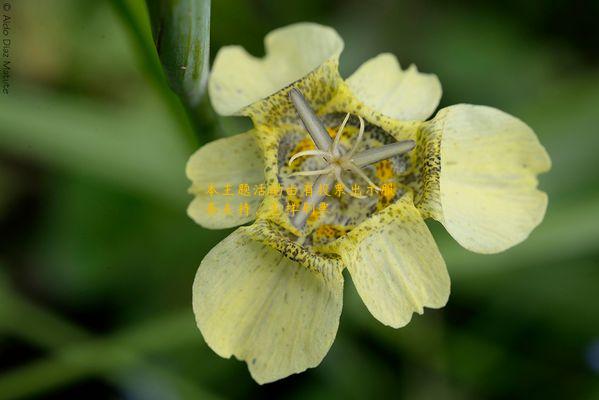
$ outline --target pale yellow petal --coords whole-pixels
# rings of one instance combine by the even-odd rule
[[[259,383],[271,382],[316,366],[321,362],[332,344],[337,331],[342,305],[342,275],[337,268],[325,274],[318,273],[290,260],[274,249],[251,238],[245,232],[245,228],[239,228],[209,252],[200,265],[193,285],[193,306],[197,324],[207,344],[220,356],[227,358],[233,355],[246,362],[253,378]]]
[[[432,236],[418,211],[413,205],[411,195],[406,194],[403,198],[351,232],[350,239],[342,245],[340,253],[350,273],[358,293],[373,316],[384,324],[397,328],[404,326],[409,322],[414,312],[423,314],[423,307],[440,308],[446,304],[450,291],[450,282],[446,267]]]
[[[537,175],[550,169],[550,159],[531,128],[517,118],[491,107],[468,105],[456,105],[441,110],[434,120],[441,131],[441,145],[440,198],[443,215],[441,221],[449,232],[461,245],[470,250],[482,253],[493,253],[502,251],[523,241],[543,219],[547,204],[547,195],[537,189]]]
[[[234,136],[214,141],[203,146],[190,157],[186,170],[187,177],[192,181],[190,192],[196,196],[188,208],[188,215],[199,224],[209,229],[222,229],[236,226],[253,220],[262,198],[253,193],[257,185],[264,184],[264,164],[252,131]],[[248,185],[250,189],[250,196],[239,194],[239,185]],[[247,202],[249,213],[244,211]],[[230,195],[226,195],[228,185]]]
[[[236,114],[245,107],[274,93],[306,75],[329,59],[338,58],[343,48],[343,41],[334,29],[313,23],[298,23],[271,31],[265,38],[265,58],[255,58],[239,46],[229,46],[221,48],[215,59],[212,73],[209,79],[209,93],[213,106],[218,113],[224,115]]]
[[[385,115],[400,120],[425,120],[432,115],[439,103],[442,93],[441,85],[436,75],[418,72],[416,66],[412,65],[406,70],[402,70],[395,56],[391,54],[385,53],[366,61],[347,80],[347,84],[356,97],[368,106]]]

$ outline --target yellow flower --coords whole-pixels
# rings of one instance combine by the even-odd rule
[[[424,307],[439,308],[445,305],[451,288],[445,264],[423,219],[436,218],[462,246],[475,252],[490,253],[502,251],[524,240],[543,218],[547,203],[546,194],[537,190],[537,175],[550,169],[550,160],[531,129],[518,119],[491,107],[461,104],[442,109],[428,122],[441,97],[441,86],[435,75],[421,73],[413,66],[403,71],[394,56],[385,53],[369,60],[345,81],[338,73],[338,59],[344,44],[334,29],[303,22],[273,31],[265,37],[266,57],[257,59],[238,46],[225,47],[218,52],[208,86],[212,104],[221,115],[249,115],[255,127],[251,131],[207,144],[190,157],[187,170],[195,197],[188,209],[189,216],[207,228],[228,228],[256,220],[252,225],[240,227],[209,252],[200,265],[193,285],[193,306],[197,324],[208,345],[223,358],[233,355],[246,362],[254,379],[260,383],[270,382],[320,364],[335,338],[342,306],[343,268],[347,268],[364,303],[379,322],[396,328],[406,325],[414,312],[422,313]],[[272,187],[309,186],[315,188],[293,216],[285,212],[286,204],[297,204],[298,197]],[[266,186],[265,196],[229,197],[213,195],[241,184]],[[221,210],[226,203],[234,207],[249,202],[250,213],[207,214],[205,210],[212,202]],[[344,196],[334,196],[336,184],[348,190]],[[363,185],[360,193],[351,192],[353,185]],[[365,195],[368,187],[376,189],[375,196]],[[325,211],[314,217],[323,202]]]

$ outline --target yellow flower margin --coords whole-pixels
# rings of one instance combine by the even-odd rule
[[[445,263],[423,219],[437,219],[464,248],[481,253],[497,253],[522,242],[543,219],[547,204],[547,195],[537,189],[537,175],[550,169],[550,159],[531,128],[520,120],[492,107],[461,104],[442,109],[429,121],[441,98],[441,85],[435,75],[419,73],[414,65],[403,71],[393,54],[382,54],[366,62],[345,81],[338,73],[338,58],[345,44],[333,29],[312,23],[299,23],[272,31],[265,38],[266,57],[257,59],[238,46],[226,46],[217,53],[209,83],[209,94],[215,110],[222,115],[250,115],[255,127],[251,131],[204,145],[190,159],[186,168],[194,198],[187,212],[198,224],[213,229],[230,228],[257,219],[253,225],[237,229],[208,253],[199,267],[193,286],[193,307],[197,324],[208,346],[225,359],[233,355],[246,362],[253,378],[259,383],[271,382],[319,365],[334,341],[341,313],[343,285],[342,268],[347,267],[360,296],[373,316],[384,324],[397,328],[406,325],[414,312],[423,313],[423,307],[438,308],[445,306],[451,289]],[[209,184],[221,189],[228,183],[268,184],[276,182],[276,148],[282,133],[298,118],[287,96],[291,86],[299,89],[318,115],[335,112],[352,113],[385,130],[397,140],[415,139],[417,147],[411,156],[422,174],[419,189],[407,192],[403,197],[327,246],[315,249],[322,255],[314,258],[301,246],[272,238],[272,225],[299,234],[285,213],[272,212],[269,203],[278,201],[276,197],[250,198],[257,213],[249,216],[205,214],[210,199],[205,190]]]

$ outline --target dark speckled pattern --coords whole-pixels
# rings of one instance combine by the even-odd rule
[[[265,179],[267,187],[286,187],[292,185],[298,189],[298,194],[291,195],[283,190],[282,196],[267,194],[259,209],[255,226],[247,232],[315,271],[338,263],[337,256],[332,256],[339,248],[335,243],[383,211],[385,218],[401,217],[393,206],[408,192],[412,194],[410,199],[416,198],[428,213],[435,195],[425,193],[434,189],[439,176],[423,177],[427,174],[438,174],[438,146],[428,139],[429,130],[423,130],[423,121],[400,121],[387,117],[364,105],[356,99],[338,73],[338,61],[333,59],[326,62],[306,76],[268,97],[245,108],[241,113],[251,117],[256,129],[254,133],[264,157],[265,167]],[[334,132],[348,111],[352,115],[340,142],[345,151],[352,147],[357,130],[357,114],[367,120],[363,143],[358,151],[399,140],[416,140],[417,148],[409,153],[391,158],[387,163],[380,162],[365,169],[366,174],[377,184],[393,183],[397,194],[384,198],[376,194],[365,199],[357,199],[345,194],[339,198],[333,195],[335,188],[329,188],[331,196],[326,198],[327,212],[317,218],[311,217],[301,232],[293,225],[286,209],[287,204],[295,202],[300,210],[304,184],[315,181],[315,177],[289,177],[291,173],[298,170],[315,170],[325,165],[316,158],[298,159],[292,167],[287,166],[289,158],[298,151],[307,149],[305,141],[309,136],[305,130],[288,96],[291,86],[299,89],[326,127]],[[346,171],[343,176],[350,185],[355,182],[366,189],[367,183]],[[366,224],[372,229],[372,224]]]

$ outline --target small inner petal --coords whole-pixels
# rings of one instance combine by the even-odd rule
[[[297,111],[299,117],[303,123],[305,128],[312,138],[318,149],[325,151],[329,150],[332,143],[330,136],[322,123],[311,108],[300,91],[293,87],[288,94],[293,104]]]
[[[370,148],[358,154],[356,154],[352,157],[352,161],[359,166],[363,166],[377,162],[398,155],[404,154],[412,150],[417,144],[412,140],[407,140],[405,141],[400,141],[382,146],[378,147]]]

